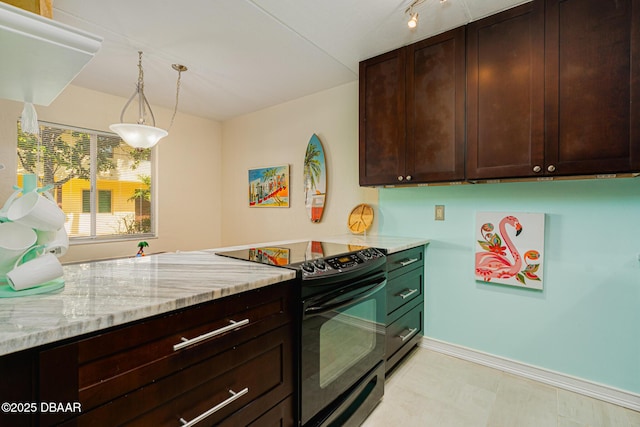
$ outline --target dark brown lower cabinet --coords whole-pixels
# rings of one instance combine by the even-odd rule
[[[177,426],[199,419],[198,426],[221,425],[238,426],[253,425],[261,419],[268,420],[274,425],[293,426],[295,417],[293,401],[296,379],[294,308],[294,287],[288,282],[238,294],[100,332],[0,358],[0,367],[21,377],[20,388],[6,398],[35,402],[39,405],[43,402],[76,403],[82,411],[39,411],[30,415],[0,419],[0,425],[119,426]]]
[[[25,426],[36,426],[39,407],[37,400],[37,351],[21,351],[0,357],[0,399],[2,406],[0,413],[0,426],[20,427]]]
[[[252,422],[246,426],[249,427],[284,427],[294,425],[294,418],[293,418],[295,402],[293,397],[290,396]],[[219,425],[222,427],[234,427],[242,424],[236,419],[242,416],[243,411],[239,411],[239,413],[228,418]]]

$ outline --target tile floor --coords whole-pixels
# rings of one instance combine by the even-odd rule
[[[506,373],[501,371],[418,347],[387,379],[384,398],[361,427],[480,427],[640,427],[640,413],[578,394]]]

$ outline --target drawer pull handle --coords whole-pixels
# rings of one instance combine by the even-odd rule
[[[176,351],[195,344],[213,337],[243,326],[249,323],[249,318],[236,322],[231,319],[229,325],[201,335],[197,337],[190,339],[183,337],[180,339],[183,341],[173,346],[173,350]]]
[[[418,292],[418,289],[408,289],[402,293],[399,294],[398,296],[399,296],[403,299],[405,299],[417,292]]]
[[[410,331],[405,335],[399,335],[399,339],[400,337],[403,343],[404,342],[411,338],[413,336],[418,332],[418,328],[413,328],[408,330]]]
[[[189,427],[194,425],[221,409],[230,404],[244,395],[248,393],[249,389],[245,388],[236,394],[233,390],[228,390],[231,396],[222,402],[201,414],[197,417],[190,421],[187,421],[182,418],[178,419],[181,423],[182,427]]]
[[[406,259],[399,262],[403,267],[411,264],[418,261],[418,258],[412,258],[410,259]]]

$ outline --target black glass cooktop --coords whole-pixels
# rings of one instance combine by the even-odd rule
[[[361,250],[366,248],[365,246],[315,241],[305,241],[294,243],[258,246],[245,249],[217,252],[217,254],[234,258],[271,265],[296,268],[304,262],[321,258],[333,257],[339,255]]]

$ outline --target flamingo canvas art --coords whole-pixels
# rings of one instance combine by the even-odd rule
[[[541,213],[524,213],[520,212],[510,213],[478,212],[476,216],[475,253],[475,272],[476,280],[542,290],[543,286],[544,225],[545,215]]]

